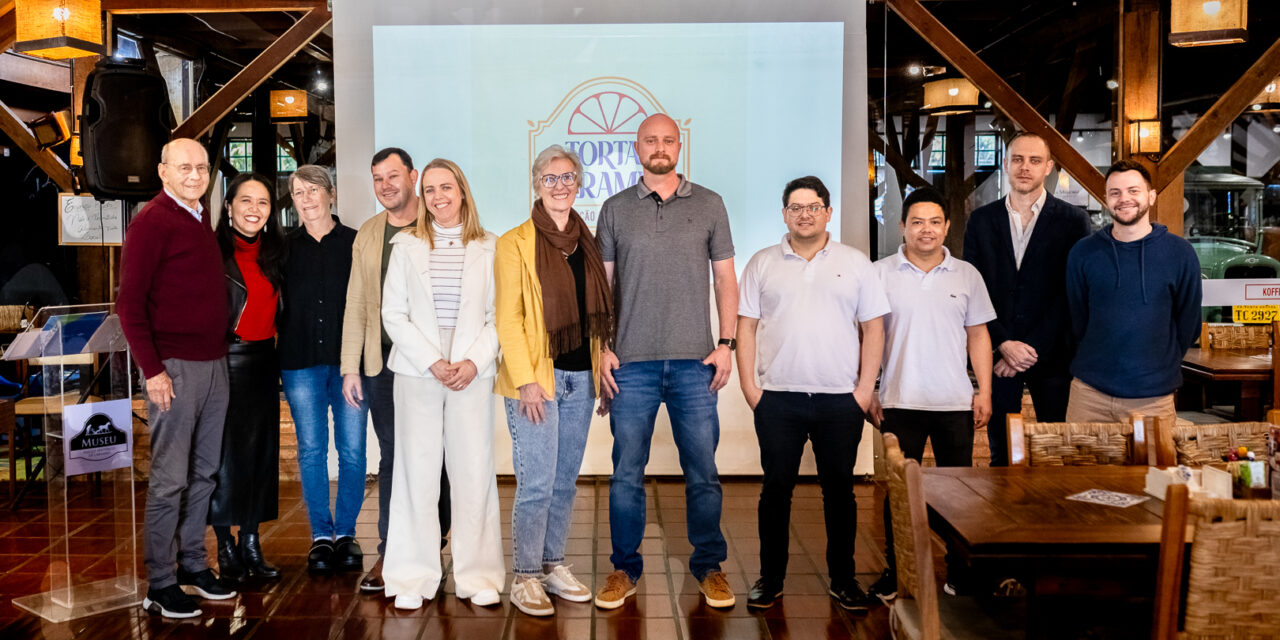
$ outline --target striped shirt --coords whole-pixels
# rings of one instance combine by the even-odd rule
[[[430,258],[430,275],[438,326],[442,329],[455,329],[461,295],[462,273],[465,249],[462,240],[462,224],[449,228],[443,228],[433,221],[434,243]]]

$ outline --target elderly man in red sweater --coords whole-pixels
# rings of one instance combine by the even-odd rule
[[[208,599],[227,599],[236,593],[223,587],[208,566],[204,541],[208,507],[221,454],[222,432],[228,403],[226,297],[221,255],[210,224],[210,212],[201,202],[209,184],[210,167],[207,152],[193,139],[175,139],[163,147],[158,171],[165,189],[144,206],[128,227],[123,246],[120,287],[116,308],[126,339],[146,381],[151,461],[143,546],[150,588],[142,604],[147,611],[172,618],[198,617],[202,611],[184,589]]]

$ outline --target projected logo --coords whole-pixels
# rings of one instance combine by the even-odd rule
[[[552,144],[558,144],[577,153],[585,166],[575,206],[594,232],[600,205],[609,197],[637,183],[641,178],[643,169],[635,150],[635,138],[640,125],[649,115],[666,112],[654,95],[643,86],[629,79],[618,77],[601,77],[585,81],[569,91],[546,119],[537,121],[529,120],[529,152],[530,166],[539,151]],[[690,176],[690,119],[677,120],[683,146],[677,170],[686,176]],[[530,207],[534,196],[530,194]]]

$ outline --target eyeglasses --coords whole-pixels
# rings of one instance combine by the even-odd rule
[[[565,186],[572,186],[576,183],[578,175],[576,172],[567,172],[562,174],[556,175],[551,174],[543,175],[541,179],[542,184],[547,188],[553,188],[557,182]]]
[[[797,215],[802,212],[806,212],[812,215],[816,215],[824,211],[826,208],[822,203],[813,203],[808,205],[794,204],[785,207],[784,211],[792,215]]]
[[[194,171],[201,175],[208,175],[211,168],[209,164],[205,164],[193,165],[189,164],[175,165],[167,163],[162,163],[177,170],[180,175],[186,175],[191,173]]]
[[[301,186],[293,190],[291,194],[293,198],[301,198],[307,195],[316,196],[321,192],[321,188],[315,185],[308,185],[304,187]]]

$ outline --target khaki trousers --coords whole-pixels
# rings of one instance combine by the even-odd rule
[[[1133,413],[1167,419],[1171,425],[1176,419],[1176,409],[1173,394],[1143,398],[1122,398],[1110,396],[1078,379],[1072,379],[1066,415],[1066,422],[1127,422]]]

